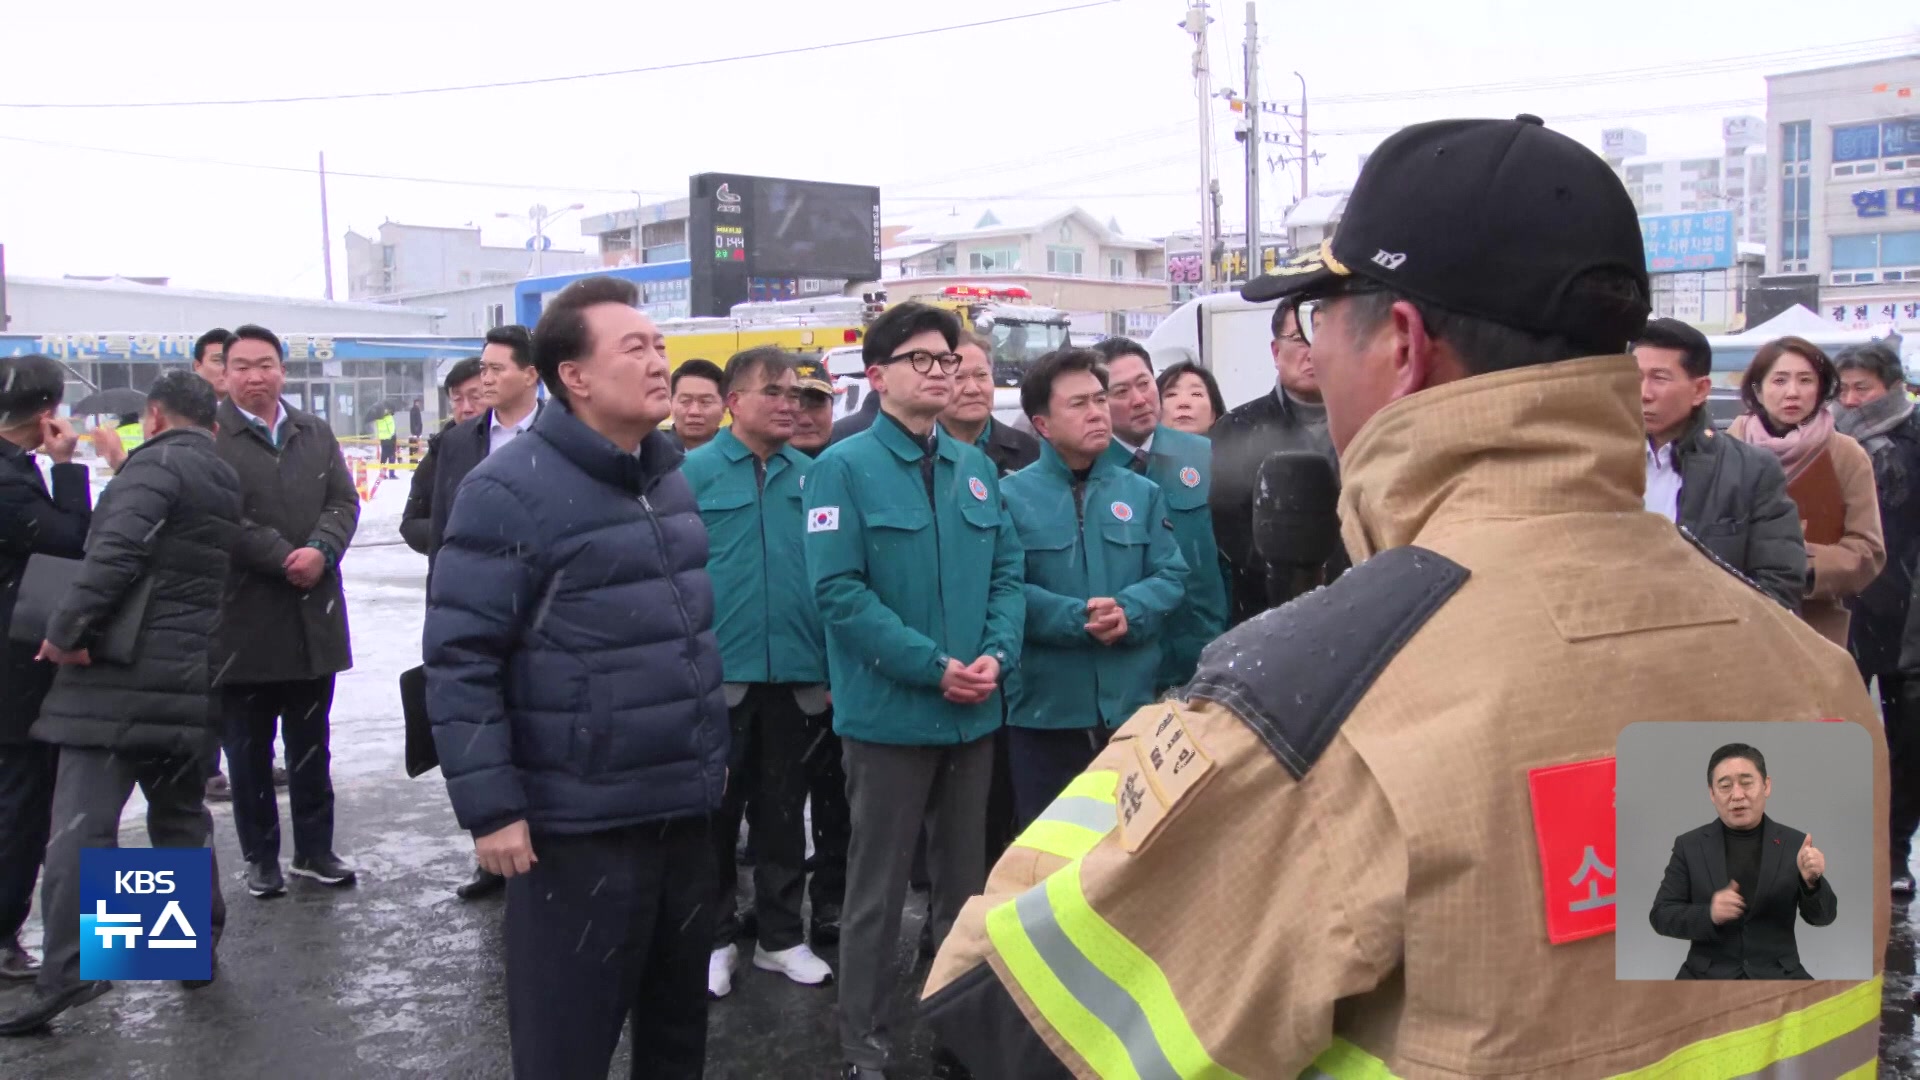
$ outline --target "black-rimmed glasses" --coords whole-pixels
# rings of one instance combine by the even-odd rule
[[[917,374],[929,375],[937,364],[941,371],[949,376],[956,373],[961,365],[963,359],[955,352],[936,353],[925,350],[914,350],[894,355],[888,358],[888,364],[907,362]]]

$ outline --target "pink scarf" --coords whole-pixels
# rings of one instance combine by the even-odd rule
[[[1808,420],[1781,437],[1774,437],[1756,415],[1746,413],[1734,420],[1729,430],[1730,435],[1742,441],[1769,451],[1779,460],[1790,483],[1825,450],[1836,426],[1829,410],[1820,408]]]

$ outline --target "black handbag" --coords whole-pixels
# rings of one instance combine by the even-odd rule
[[[50,620],[80,575],[85,561],[43,554],[31,555],[20,582],[9,630],[11,642],[37,648],[45,638]],[[118,610],[83,643],[93,661],[122,665],[133,663],[152,588],[153,574],[144,574],[126,594]]]

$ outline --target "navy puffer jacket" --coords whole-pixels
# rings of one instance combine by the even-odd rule
[[[535,832],[583,833],[709,813],[721,804],[729,737],[704,529],[691,488],[679,471],[682,454],[663,433],[648,434],[638,454],[627,454],[556,402],[543,411],[530,430],[479,464],[459,487],[431,580],[425,634],[429,716],[456,818],[477,837],[524,819]]]

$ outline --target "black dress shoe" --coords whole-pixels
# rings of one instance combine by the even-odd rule
[[[0,1021],[0,1037],[11,1037],[29,1034],[44,1029],[52,1019],[64,1011],[91,1001],[112,989],[112,982],[104,980],[79,982],[53,994],[36,991],[30,1004],[24,1009]]]
[[[506,883],[505,878],[476,865],[471,879],[456,889],[456,896],[463,901],[469,901],[485,898],[503,890]]]

